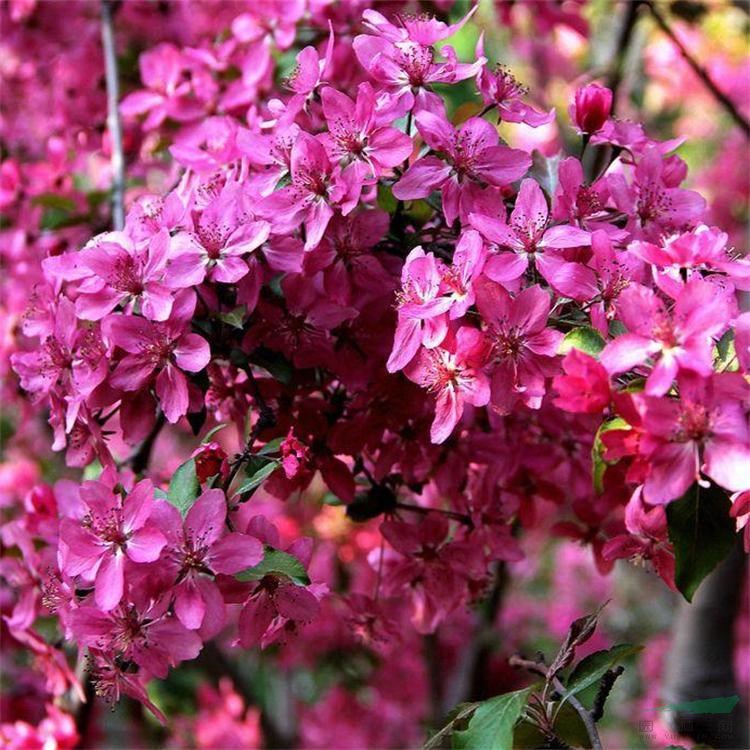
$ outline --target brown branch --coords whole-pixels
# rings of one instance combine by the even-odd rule
[[[119,110],[119,76],[114,31],[114,3],[110,0],[101,0],[101,21],[102,43],[104,57],[108,112],[107,124],[111,140],[112,198],[112,223],[115,230],[122,230],[125,222],[124,203],[125,178],[122,128]]]
[[[596,725],[589,711],[579,702],[575,696],[571,695],[567,699],[570,704],[579,715],[585,727],[591,743],[592,750],[603,750],[603,748]],[[509,663],[512,667],[524,669],[533,673],[538,674],[547,678],[548,674],[548,667],[542,663],[529,660],[518,655],[514,655],[509,659]],[[551,682],[556,691],[563,695],[565,694],[566,688],[556,676],[553,676]]]
[[[724,108],[744,133],[746,137],[750,138],[750,123],[740,111],[732,100],[721,90],[702,66],[697,62],[678,37],[665,18],[657,8],[652,0],[644,0],[650,11],[656,23],[678,49],[685,60],[693,71],[709,90],[715,98]]]

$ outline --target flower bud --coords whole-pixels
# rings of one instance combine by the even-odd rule
[[[201,484],[205,483],[209,478],[223,472],[227,455],[222,446],[215,442],[211,442],[206,444],[201,445],[192,455],[195,460],[196,472],[198,479]]]
[[[611,112],[613,95],[610,89],[592,83],[576,91],[574,102],[571,108],[571,117],[573,122],[581,132],[591,134],[600,130],[607,120]]]

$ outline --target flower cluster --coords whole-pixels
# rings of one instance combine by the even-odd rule
[[[428,710],[421,697],[405,712],[399,691],[401,671],[423,684],[422,667],[409,662],[438,627],[449,628],[490,591],[497,568],[524,559],[523,531],[542,528],[589,545],[602,572],[618,558],[646,559],[671,588],[677,585],[667,508],[696,486],[719,488],[740,528],[750,529],[750,313],[740,311],[738,293],[750,291],[750,263],[710,221],[705,198],[683,186],[688,170],[673,141],[654,140],[641,125],[611,117],[613,92],[595,83],[578,89],[570,105],[576,154],[551,157],[501,137],[502,122],[543,129],[554,120],[505,69],[490,66],[481,37],[468,63],[447,42],[470,22],[475,10],[460,18],[402,14],[396,4],[279,2],[251,3],[236,15],[196,21],[196,40],[155,44],[139,57],[140,85],[120,103],[133,160],[171,162],[153,167],[165,189],[129,191],[125,226],[88,236],[78,227],[54,242],[38,243],[9,360],[30,414],[46,411],[55,449],[80,476],[48,485],[35,476],[0,530],[5,549],[1,572],[17,592],[3,625],[34,657],[53,696],[82,693],[63,646],[45,636],[39,622],[53,615],[63,641],[87,656],[96,692],[114,701],[125,693],[165,718],[146,688],[212,643],[241,651],[281,644],[291,660],[331,659],[338,648],[377,654],[368,682],[389,723],[374,710],[340,736],[401,745]],[[21,177],[10,159],[2,164],[2,207],[18,205],[17,222],[31,209],[83,210],[80,194],[57,203],[47,195],[68,157],[64,144],[50,141],[45,174]],[[247,745],[258,743],[258,723],[224,682],[219,693],[206,692],[197,724]],[[310,746],[334,745],[325,717],[369,711],[364,700],[337,687],[302,718]],[[469,85],[472,111],[455,114],[447,93]],[[73,730],[51,709],[47,722],[68,743]],[[552,3],[537,21],[578,25],[581,17],[550,18]],[[295,638],[307,625],[316,645],[304,653]]]

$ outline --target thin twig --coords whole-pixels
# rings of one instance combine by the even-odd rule
[[[251,430],[242,453],[238,454],[229,473],[222,484],[223,491],[227,492],[242,465],[248,460],[252,454],[254,445],[260,434],[264,430],[276,424],[276,416],[273,410],[267,403],[262,395],[251,366],[244,368],[248,376],[248,384],[255,403],[259,411],[258,417]]]
[[[579,715],[586,729],[588,735],[591,742],[592,750],[603,750],[603,748],[596,725],[590,713],[575,697],[571,695],[567,699],[570,704]],[[518,655],[514,655],[509,659],[509,663],[512,667],[521,668],[542,676],[547,677],[548,669],[544,664],[526,659]],[[566,691],[565,687],[556,675],[551,681],[554,688],[563,696]]]
[[[108,111],[107,124],[110,136],[112,179],[112,223],[115,230],[122,230],[124,226],[124,194],[125,184],[122,130],[119,112],[119,76],[114,31],[114,9],[112,0],[101,0],[101,20],[102,42],[104,56]]]
[[[644,0],[656,23],[678,49],[685,60],[694,72],[698,76],[714,97],[724,108],[749,139],[750,137],[750,123],[739,110],[733,101],[721,90],[702,66],[697,62],[678,37],[665,18],[657,8],[652,0]]]

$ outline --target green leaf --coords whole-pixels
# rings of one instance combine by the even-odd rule
[[[631,427],[625,420],[620,417],[616,417],[602,423],[597,431],[592,447],[592,474],[595,491],[600,495],[603,491],[603,478],[607,468],[615,463],[613,462],[607,462],[604,457],[605,447],[601,437],[605,433],[612,430],[627,430]]]
[[[69,197],[60,195],[55,193],[43,193],[33,198],[32,203],[38,205],[51,209],[55,209],[67,213],[73,213],[76,209],[76,202]]]
[[[296,584],[301,586],[310,585],[310,580],[304,565],[295,557],[287,553],[268,546],[265,550],[264,559],[257,565],[246,569],[235,575],[236,579],[243,582],[260,580],[269,574],[286,576]]]
[[[201,442],[204,444],[210,442],[212,437],[222,430],[227,427],[229,423],[220,423],[211,429],[203,438]]]
[[[642,647],[629,644],[619,644],[608,650],[601,650],[588,655],[577,664],[567,681],[566,690],[560,702],[565,703],[570,696],[577,694],[599,681],[607,671],[611,669],[625,658],[641,651]]]
[[[278,452],[281,444],[286,438],[282,436],[274,439],[265,444],[258,452],[258,455],[266,455]]]
[[[398,202],[393,195],[390,187],[380,182],[377,189],[377,203],[378,207],[390,214],[395,213],[398,203]]]
[[[579,349],[585,353],[595,357],[601,352],[605,345],[605,341],[595,329],[589,326],[582,326],[573,329],[566,334],[558,350],[558,354],[566,354],[573,349]]]
[[[474,702],[472,703],[462,703],[455,706],[448,715],[446,724],[431,737],[424,745],[422,750],[435,750],[441,746],[443,741],[447,739],[454,730],[456,725],[467,719],[476,709],[480,704]]]
[[[178,509],[183,517],[185,516],[196,500],[200,492],[200,484],[197,477],[196,471],[195,460],[191,458],[180,466],[176,471],[170,482],[167,497],[168,502]]]
[[[714,355],[714,370],[718,372],[727,371],[736,371],[740,368],[736,358],[736,348],[734,336],[734,331],[728,330],[719,340],[716,344]]]
[[[591,748],[592,744],[586,727],[581,717],[578,713],[571,705],[566,703],[560,707],[556,713],[553,725],[553,729],[555,736],[564,741],[569,747],[582,748]]]
[[[453,747],[459,750],[512,750],[514,726],[522,713],[532,689],[531,687],[495,697],[481,703],[474,712],[465,730],[453,733]]]
[[[253,351],[252,360],[253,363],[266,370],[277,380],[287,386],[291,382],[294,374],[294,370],[291,364],[281,353],[273,351],[264,347],[259,347]]]
[[[731,503],[726,493],[714,484],[705,489],[696,483],[679,499],[669,504],[666,509],[669,537],[675,551],[675,583],[687,601],[691,601],[700,583],[731,550],[735,539],[734,523],[729,514]]]
[[[247,313],[247,308],[244,306],[239,306],[226,313],[222,313],[218,316],[220,320],[235,328],[242,330],[244,327],[245,320]]]
[[[278,468],[279,462],[274,460],[270,460],[252,473],[240,486],[237,490],[237,494],[242,494],[255,489],[259,486]]]

